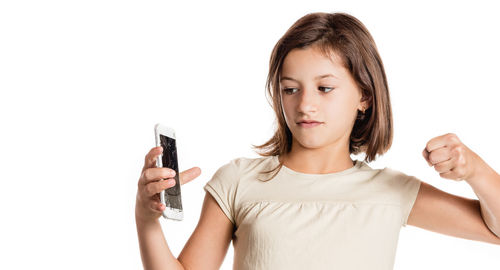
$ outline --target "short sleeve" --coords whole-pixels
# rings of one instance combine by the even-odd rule
[[[402,227],[406,227],[409,216],[417,197],[418,192],[420,188],[421,182],[419,179],[414,176],[405,175],[405,177],[401,179],[400,188],[401,194],[400,201],[401,199],[402,222]]]
[[[220,167],[214,174],[210,180],[204,185],[204,190],[208,192],[212,195],[219,205],[225,214],[234,225],[235,223],[234,213],[235,197],[235,193],[237,181],[236,174],[236,169],[233,160]]]

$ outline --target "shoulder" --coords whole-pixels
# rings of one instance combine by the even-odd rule
[[[232,183],[237,182],[242,178],[250,175],[257,174],[262,170],[268,169],[271,162],[272,157],[259,157],[255,158],[243,157],[238,157],[230,160],[217,169],[215,173],[213,178],[223,178],[227,181]]]
[[[386,182],[393,184],[402,183],[414,180],[417,178],[411,174],[407,174],[397,169],[395,169],[390,167],[386,167],[378,170],[378,177]]]
[[[259,157],[255,158],[243,157],[239,157],[232,160],[231,161],[234,165],[235,168],[240,175],[245,175],[250,174],[257,173],[261,170],[270,168],[270,166],[272,162],[272,156],[268,157]]]
[[[388,167],[386,167],[380,171],[380,178],[388,190],[392,192],[399,201],[404,203],[408,198],[413,200],[420,187],[421,183],[420,179],[413,175],[405,173],[399,170]]]
[[[404,197],[413,196],[415,192],[419,189],[421,181],[415,176],[410,174],[405,173],[400,170],[389,167],[383,167],[385,168],[374,170],[373,173],[374,173],[373,177],[370,181],[371,185],[369,185],[370,188],[375,189],[380,192],[380,196],[390,200],[401,201]]]

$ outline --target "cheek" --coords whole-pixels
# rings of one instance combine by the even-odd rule
[[[346,101],[344,102],[337,102],[333,105],[327,106],[324,111],[325,113],[325,121],[336,126],[341,127],[347,127],[351,125],[351,123],[355,116],[354,113],[354,109],[353,105]]]
[[[292,114],[292,110],[284,104],[282,107],[283,113],[283,115],[287,124],[289,124],[290,127],[289,119],[290,120],[291,118],[292,120],[294,116]]]
[[[325,117],[327,117],[329,119],[337,119],[337,120],[345,118],[347,116],[346,113],[348,112],[349,108],[345,103],[337,103],[334,105],[330,105],[325,108]]]
[[[293,103],[292,105],[289,101],[285,101],[284,103],[283,99],[281,102],[282,106],[282,110],[283,114],[285,117],[286,119],[289,116],[293,109]]]
[[[283,104],[283,99],[281,102],[281,111],[286,122],[288,123],[288,122],[287,118],[288,120],[287,112],[289,111],[287,106],[284,102]]]

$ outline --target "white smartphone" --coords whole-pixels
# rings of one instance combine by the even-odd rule
[[[155,136],[156,146],[161,146],[163,150],[162,154],[157,158],[156,163],[157,167],[166,167],[175,170],[175,185],[160,192],[160,200],[166,207],[161,215],[165,218],[179,221],[183,220],[183,215],[181,195],[181,186],[179,178],[178,160],[177,156],[176,137],[175,132],[172,128],[159,123],[155,125]],[[159,181],[164,181],[163,179]]]

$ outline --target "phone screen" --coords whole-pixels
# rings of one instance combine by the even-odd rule
[[[176,140],[172,138],[159,134],[160,142],[163,149],[162,158],[162,166],[167,167],[172,169],[176,171],[175,178],[176,185],[165,190],[164,196],[166,207],[182,210],[181,194],[179,176],[178,161],[177,157]]]

